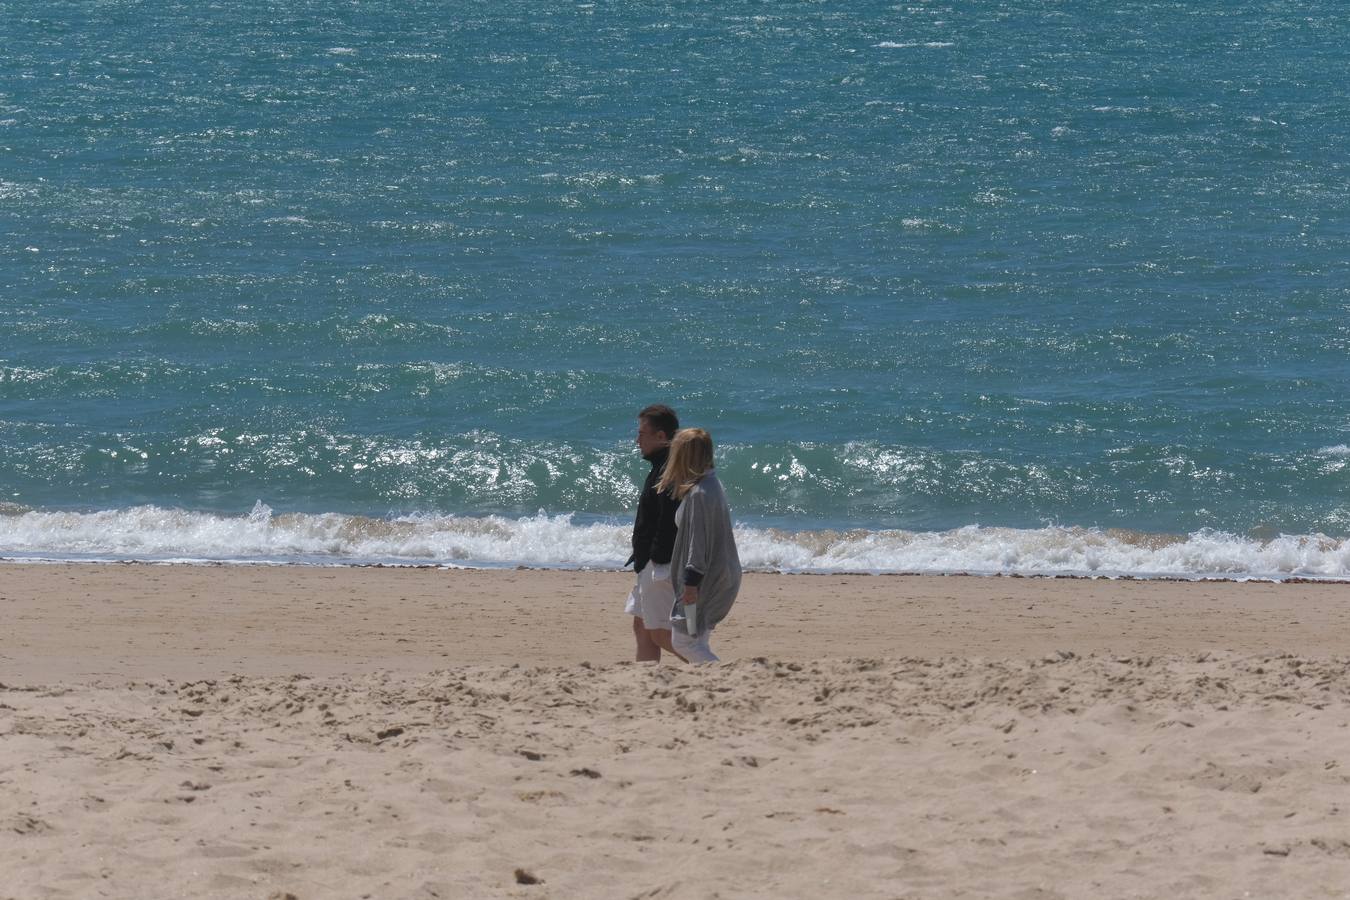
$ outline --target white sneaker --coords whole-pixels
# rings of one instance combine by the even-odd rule
[[[679,628],[672,628],[671,637],[673,649],[681,656],[692,663],[701,664],[718,662],[719,658],[710,648],[710,631],[706,631],[697,636],[689,636]]]

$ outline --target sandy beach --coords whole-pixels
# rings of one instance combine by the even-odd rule
[[[1350,585],[957,577],[748,575],[740,602],[713,642],[726,661],[710,668],[634,664],[622,604],[631,575],[595,572],[8,564],[0,568],[0,861],[0,898],[75,897],[1084,897],[1345,897],[1350,889]]]

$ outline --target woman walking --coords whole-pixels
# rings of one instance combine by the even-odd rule
[[[671,637],[675,653],[692,663],[715,662],[719,659],[710,648],[710,633],[726,617],[740,589],[741,567],[733,535],[730,513],[723,488],[714,470],[713,445],[710,433],[697,427],[679,430],[670,444],[670,451],[658,490],[670,493],[680,504],[675,517],[677,529],[671,561],[671,575],[676,597],[671,617]]]

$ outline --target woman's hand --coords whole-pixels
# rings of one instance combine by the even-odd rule
[[[698,602],[699,592],[696,586],[685,585],[681,597],[681,602],[686,605],[694,604]]]

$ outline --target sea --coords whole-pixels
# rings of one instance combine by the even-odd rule
[[[544,0],[0,1],[0,558],[619,569],[645,464],[633,444],[638,409],[662,401],[712,434],[747,568],[787,572],[931,572],[1160,578],[1350,580],[1350,16],[1333,0],[1000,0],[620,2]]]

